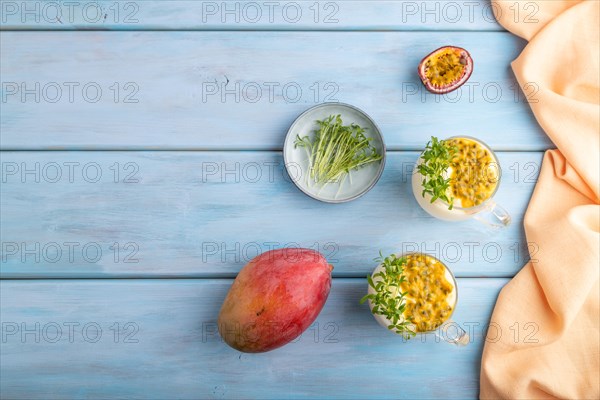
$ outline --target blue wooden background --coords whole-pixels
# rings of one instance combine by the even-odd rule
[[[489,2],[352,0],[279,2],[272,10],[264,2],[146,1],[46,2],[1,0],[0,7],[1,137],[1,320],[0,395],[4,398],[356,398],[477,398],[480,359],[487,326],[499,290],[535,252],[535,244],[527,244],[522,227],[523,216],[537,178],[543,151],[552,145],[533,119],[527,101],[535,101],[535,83],[528,94],[519,90],[509,65],[526,44],[494,23]],[[218,309],[236,273],[257,253],[282,246],[303,246],[320,250],[335,265],[332,293],[318,321],[294,343],[267,354],[247,355],[227,347],[215,332]],[[389,150],[385,173],[376,187],[364,197],[344,205],[317,203],[297,190],[284,170],[281,149],[287,128],[302,110],[325,101],[341,101],[361,107],[379,124]],[[459,303],[454,319],[472,333],[472,343],[463,349],[437,342],[433,335],[406,343],[378,326],[365,306],[358,305],[378,251],[426,251],[445,260],[459,279]],[[431,135],[444,137],[458,134],[477,136],[497,150],[504,176],[496,199],[513,215],[514,224],[503,231],[491,231],[475,222],[452,224],[435,220],[422,211],[412,197],[410,175],[419,151]],[[467,47],[476,61],[468,86],[441,98],[423,92],[415,68],[425,54],[447,43]],[[515,334],[511,327],[495,327],[499,334]]]

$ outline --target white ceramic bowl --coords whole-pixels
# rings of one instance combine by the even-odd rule
[[[340,103],[325,103],[308,109],[297,118],[288,130],[283,149],[283,156],[287,171],[291,179],[302,192],[315,199],[330,203],[339,203],[351,201],[363,195],[374,187],[383,172],[385,164],[385,144],[380,131],[376,124],[365,112],[351,105]],[[322,120],[332,115],[341,115],[344,126],[354,123],[366,129],[365,136],[372,138],[371,143],[383,157],[379,162],[371,163],[357,170],[350,172],[352,184],[347,177],[340,188],[340,183],[331,183],[321,187],[308,181],[309,166],[308,157],[304,148],[296,148],[294,143],[297,136],[307,136],[312,137],[318,128],[317,120]]]

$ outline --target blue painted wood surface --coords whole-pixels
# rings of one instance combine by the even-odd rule
[[[187,398],[350,398],[428,399],[435,398],[462,399],[477,397],[480,356],[484,341],[482,334],[487,327],[495,299],[506,279],[459,279],[459,303],[454,318],[458,323],[473,329],[473,342],[463,349],[436,340],[432,335],[407,342],[378,326],[365,305],[359,305],[358,300],[366,291],[365,279],[335,279],[329,299],[315,324],[294,343],[266,354],[244,354],[233,350],[223,343],[215,333],[218,310],[232,281],[228,280],[171,280],[3,281],[0,294],[3,308],[1,320],[12,331],[16,323],[20,331],[6,336],[0,365],[3,383],[0,388],[1,398],[145,398],[156,399]],[[34,332],[39,331],[39,344],[33,332],[21,337],[21,324]],[[512,334],[509,327],[501,327],[501,334]],[[58,336],[55,323],[63,330]],[[73,330],[69,337],[69,325]]]
[[[78,29],[95,30],[223,30],[377,30],[411,31],[416,30],[459,30],[498,31],[503,29],[494,19],[492,5],[486,0],[455,1],[451,0],[426,1],[402,0],[303,0],[270,2],[246,0],[235,1],[173,0],[164,1],[156,0],[123,1],[107,0],[97,0],[93,2],[43,1],[28,0],[18,1],[3,0],[0,9],[0,29],[20,29],[69,30]]]
[[[432,135],[444,136],[467,134],[479,137],[497,150],[544,150],[551,144],[537,125],[508,65],[524,47],[524,41],[504,32],[168,32],[3,32],[0,38],[3,54],[0,70],[5,86],[3,94],[2,149],[221,149],[277,150],[282,148],[286,131],[297,116],[307,108],[321,102],[338,101],[349,103],[364,109],[380,126],[388,148],[394,150],[421,150]],[[469,82],[457,91],[444,96],[434,96],[423,89],[415,69],[422,57],[448,42],[469,49],[475,60],[475,70]],[[535,85],[528,95],[535,101]]]
[[[53,2],[65,13],[68,2],[1,1],[0,6],[0,107],[0,215],[1,219],[0,302],[0,398],[476,398],[478,393],[479,366],[484,334],[498,291],[528,258],[522,219],[538,173],[543,150],[553,146],[535,122],[526,100],[535,100],[535,81],[529,93],[519,93],[509,65],[525,45],[491,20],[489,2],[351,0],[280,2],[290,14],[298,3],[302,16],[296,23],[275,12],[273,20],[251,21],[253,2],[265,13],[263,2],[156,1],[76,3],[72,17],[52,21]],[[296,244],[317,248],[336,261],[332,293],[317,323],[296,342],[271,353],[250,356],[230,349],[214,333],[217,312],[234,275],[256,251]],[[324,101],[344,101],[363,108],[378,122],[390,150],[383,178],[365,197],[344,205],[323,205],[301,194],[284,174],[280,151],[287,128],[303,109]],[[378,251],[395,251],[418,248],[442,257],[457,275],[460,297],[455,319],[466,329],[473,328],[473,343],[464,349],[436,342],[435,337],[404,343],[377,325],[366,307],[357,304],[367,287],[364,279]],[[505,174],[497,199],[513,214],[514,224],[504,231],[492,232],[473,222],[452,224],[434,220],[416,206],[407,177],[417,154],[431,135],[446,136],[465,133],[481,138],[497,150]],[[459,96],[436,97],[424,92],[414,71],[422,56],[446,43],[466,47],[475,58],[475,72]],[[95,22],[96,3],[104,14]],[[500,327],[502,334],[513,334],[509,327]],[[24,16],[23,7],[35,10]],[[303,93],[296,101],[296,87]]]
[[[523,214],[532,192],[541,162],[541,153],[503,152],[498,154],[504,174],[496,199],[513,215],[514,223],[505,230],[493,231],[477,222],[451,223],[438,221],[421,210],[414,198],[410,182],[413,167],[419,152],[388,152],[384,174],[376,187],[362,198],[347,204],[327,205],[303,195],[285,172],[280,152],[3,152],[4,179],[1,197],[3,225],[0,229],[5,251],[0,265],[2,276],[14,278],[83,277],[212,277],[233,277],[243,265],[256,255],[271,248],[302,246],[318,249],[335,265],[334,277],[365,277],[373,268],[373,260],[380,251],[427,251],[447,261],[458,277],[512,277],[528,258],[522,226]]]

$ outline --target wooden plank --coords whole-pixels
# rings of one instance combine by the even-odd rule
[[[1,226],[2,242],[1,274],[3,278],[148,277],[233,277],[246,262],[261,252],[277,247],[309,247],[320,250],[335,266],[334,275],[340,277],[363,277],[372,270],[377,252],[426,251],[444,259],[459,277],[512,277],[528,259],[522,223],[525,210],[534,186],[542,157],[541,153],[498,153],[505,176],[495,199],[513,215],[512,227],[495,232],[477,222],[451,223],[436,220],[420,209],[413,196],[410,181],[413,166],[419,154],[414,152],[388,152],[385,173],[374,189],[361,198],[346,204],[325,204],[309,198],[297,189],[286,175],[280,152],[2,152]]]
[[[495,148],[503,150],[544,150],[552,145],[537,124],[514,79],[509,64],[519,54],[525,42],[506,32],[247,32],[242,35],[234,32],[4,32],[0,37],[3,53],[0,69],[2,77],[2,119],[0,123],[2,149],[230,149],[281,150],[286,131],[297,116],[310,106],[327,101],[340,101],[358,106],[371,115],[381,128],[389,149],[414,150],[421,148],[431,135],[469,134],[480,137]],[[416,73],[416,67],[424,55],[444,44],[454,44],[470,49],[475,61],[475,70],[469,82],[457,91],[441,97],[425,92]]]
[[[498,31],[503,29],[494,19],[492,5],[484,0],[457,1],[449,0],[426,1],[398,0],[304,0],[271,2],[246,0],[208,1],[179,0],[175,1],[131,1],[97,0],[92,2],[44,1],[21,1],[1,0],[0,5],[0,28],[6,30],[23,29],[66,30],[89,29],[104,30],[350,30],[385,30],[402,31],[425,30],[475,30]]]
[[[366,306],[357,304],[367,287],[364,279],[335,279],[330,296],[315,325],[293,343],[269,353],[252,355],[234,351],[222,342],[214,330],[219,307],[230,285],[230,280],[1,281],[2,337],[0,365],[0,395],[4,398],[44,399],[49,398],[142,398],[153,399],[178,398],[422,398],[477,398],[479,367],[485,332],[498,291],[507,281],[503,279],[458,279],[460,298],[454,320],[467,329],[473,329],[472,344],[462,348],[436,341],[431,334],[423,342],[418,339],[405,342],[377,325]],[[500,327],[500,334],[513,334],[508,327]]]

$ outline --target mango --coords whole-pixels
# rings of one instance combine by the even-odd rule
[[[221,336],[228,345],[242,352],[253,353],[265,352],[281,347],[301,335],[316,319],[323,307],[329,294],[331,285],[331,272],[333,268],[319,252],[309,249],[288,248],[269,251],[259,255],[253,259],[239,272],[222,305],[218,319],[218,328]]]

